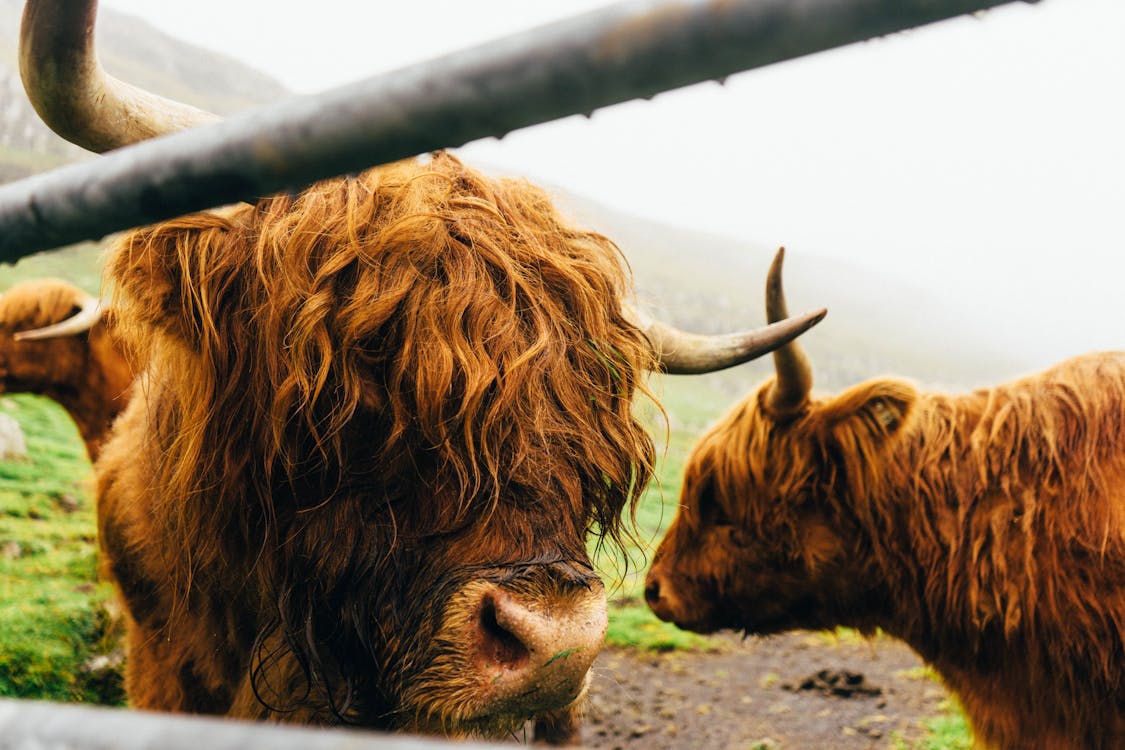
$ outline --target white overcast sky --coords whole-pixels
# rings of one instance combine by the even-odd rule
[[[582,193],[629,212],[738,237],[758,245],[787,245],[791,257],[838,256],[939,290],[945,301],[1001,332],[1039,365],[1093,348],[1125,348],[1125,0],[1044,0],[1036,5],[1016,3],[989,12],[734,76],[723,86],[709,83],[519,132],[462,149],[464,158]],[[322,90],[609,3],[604,0],[414,0],[408,3],[337,0],[302,2],[255,0],[103,0],[104,4],[142,17],[173,35],[245,60],[302,93]]]

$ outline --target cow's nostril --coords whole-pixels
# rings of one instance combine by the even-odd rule
[[[654,606],[660,599],[660,587],[659,582],[655,579],[650,579],[645,586],[644,593],[645,599],[649,606]]]
[[[514,591],[483,582],[470,587],[460,601],[471,596],[472,610],[450,610],[454,618],[446,632],[448,636],[468,645],[463,676],[478,688],[476,709],[480,714],[516,712],[520,715],[564,708],[574,702],[586,685],[590,668],[605,638],[607,623],[604,591],[599,583],[587,589],[579,587],[545,598],[535,592]]]
[[[494,596],[488,595],[483,598],[479,620],[479,632],[481,637],[480,654],[488,661],[513,669],[521,667],[528,661],[529,653],[528,648],[518,636],[500,624],[497,615],[497,603]]]

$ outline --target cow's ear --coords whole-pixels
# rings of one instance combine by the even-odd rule
[[[838,442],[848,444],[849,448],[859,449],[881,445],[885,440],[899,431],[908,419],[911,411],[918,397],[918,390],[912,385],[904,381],[884,379],[862,384],[849,389],[823,405],[821,413],[826,425]]]
[[[113,305],[121,319],[141,326],[133,333],[125,327],[126,336],[135,335],[142,350],[150,343],[144,339],[152,334],[153,327],[194,349],[199,347],[205,313],[211,309],[207,299],[220,274],[213,270],[229,242],[230,221],[216,211],[191,215],[134,231],[124,236],[112,251],[107,263],[107,273],[116,284]]]

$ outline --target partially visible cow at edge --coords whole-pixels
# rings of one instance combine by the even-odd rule
[[[19,283],[0,295],[0,388],[6,393],[29,392],[50,397],[65,408],[77,426],[91,460],[95,460],[115,418],[128,402],[134,371],[120,344],[99,312],[98,300],[69,283],[56,279],[43,279]],[[77,335],[69,335],[76,326],[82,329]]]
[[[655,554],[646,584],[646,600],[659,617],[700,633],[728,627],[755,634],[848,626],[870,634],[880,629],[907,642],[936,669],[961,700],[981,745],[1015,750],[1107,750],[1125,744],[1125,354],[1089,354],[1003,386],[956,396],[922,392],[903,380],[873,379],[833,397],[811,396],[812,369],[795,341],[774,352],[777,375],[758,388],[701,438],[686,467],[680,510]],[[779,256],[771,270],[768,298],[771,320],[784,316]]]
[[[117,244],[108,265],[117,325],[146,368],[97,465],[99,539],[105,568],[121,592],[128,615],[127,693],[135,707],[466,735],[503,735],[538,716],[537,736],[560,742],[572,739],[574,713],[606,629],[606,598],[586,552],[589,532],[619,540],[622,509],[634,502],[650,476],[654,446],[631,409],[649,368],[693,373],[728,366],[770,351],[821,319],[823,311],[751,333],[711,339],[689,336],[646,318],[630,304],[628,271],[610,240],[564,222],[543,192],[521,181],[491,179],[440,153],[427,161],[402,162],[218,212],[196,214],[132,232]],[[106,78],[93,56],[94,3],[29,2],[21,35],[21,70],[31,98],[50,125],[91,150],[104,150],[211,118]]]

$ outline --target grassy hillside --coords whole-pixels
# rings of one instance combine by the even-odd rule
[[[42,253],[24,258],[14,265],[0,265],[0,292],[21,281],[46,277],[55,277],[64,279],[95,295],[99,294],[102,284],[102,261],[105,243],[83,243],[54,251]]]
[[[91,473],[83,445],[68,415],[53,402],[33,396],[13,395],[0,398],[0,409],[19,420],[28,442],[28,460],[0,462],[0,696],[109,703],[122,701],[117,634],[107,608],[109,585],[99,582],[95,573],[95,540],[94,507],[90,490]]]

